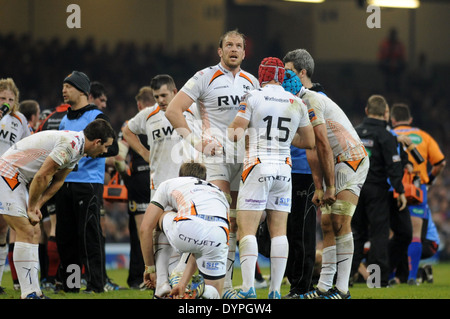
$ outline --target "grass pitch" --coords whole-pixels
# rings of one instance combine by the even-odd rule
[[[362,283],[355,284],[350,290],[352,299],[450,299],[450,263],[438,263],[433,266],[434,283],[424,283],[418,286],[410,286],[406,284],[401,284],[388,288],[368,288],[366,284]],[[93,294],[87,294],[82,292],[74,294],[72,293],[63,293],[43,292],[52,299],[152,299],[153,295],[153,291],[143,291],[137,290],[125,289],[123,290]],[[5,288],[6,294],[0,296],[0,301],[15,299],[20,299],[20,291],[14,291],[10,272],[5,272],[3,276],[2,285]],[[126,281],[128,273],[128,269],[118,269],[116,270],[108,270],[108,276],[116,283],[123,287],[127,287]],[[233,277],[234,286],[237,287],[242,283],[240,268],[236,268]],[[257,289],[257,293],[258,299],[267,299],[268,293],[268,289]],[[283,284],[281,291],[282,296],[288,293],[289,289],[289,284]],[[261,271],[265,277],[269,277],[270,268],[262,268]]]

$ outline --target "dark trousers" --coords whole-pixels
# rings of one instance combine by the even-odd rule
[[[140,244],[139,233],[135,218],[136,215],[145,214],[145,209],[148,205],[151,196],[150,189],[150,176],[147,170],[139,172],[134,172],[131,176],[127,176],[124,180],[128,191],[128,206],[129,222],[130,244],[130,249],[129,272],[127,280],[128,285],[133,288],[138,287],[143,281],[143,274],[145,267]]]
[[[56,203],[57,224],[56,225],[56,237],[58,250],[60,257],[63,284],[66,291],[78,291],[78,289],[69,289],[67,286],[67,277],[72,274],[66,271],[68,266],[72,264],[78,265],[80,268],[85,267],[85,272],[87,283],[87,290],[91,290],[95,292],[103,292],[106,281],[104,270],[104,254],[102,232],[100,224],[100,211],[103,185],[92,183],[68,183],[66,182],[59,191]]]
[[[290,292],[299,294],[308,292],[312,287],[312,279],[315,261],[316,251],[316,210],[311,201],[315,188],[313,182],[312,175],[308,174],[298,174],[292,173],[292,201],[291,212],[288,217],[287,226],[287,236],[289,243],[289,251],[286,269],[285,273],[291,285]]]
[[[354,242],[354,253],[351,273],[355,275],[364,256],[364,245],[366,241],[370,241],[370,248],[367,258],[367,265],[374,264],[379,265],[381,272],[381,286],[387,286],[389,274],[389,253],[388,255],[390,225],[389,226],[390,212],[390,205],[391,201],[388,189],[372,183],[365,183],[361,190],[359,200],[351,222]]]
[[[389,250],[390,274],[402,268],[405,260],[407,269],[408,249],[409,245],[412,239],[412,228],[411,219],[408,207],[401,211],[398,210],[397,200],[393,198],[392,192],[390,192],[391,199],[390,214],[390,226],[393,234],[389,242]]]
[[[129,272],[127,280],[129,287],[135,288],[139,286],[143,281],[143,273],[145,269],[144,261],[143,259],[138,232],[134,215],[129,215],[130,249]]]

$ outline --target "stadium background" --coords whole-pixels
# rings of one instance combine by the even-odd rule
[[[313,81],[321,83],[329,96],[341,106],[355,125],[360,123],[364,115],[365,102],[370,94],[384,94],[390,104],[401,100],[411,106],[415,125],[429,132],[437,141],[448,158],[450,153],[449,105],[450,101],[450,38],[449,34],[450,0],[422,0],[419,9],[381,9],[381,28],[368,28],[366,21],[370,14],[365,0],[327,0],[320,4],[291,3],[280,0],[114,0],[0,0],[0,78],[12,77],[19,88],[22,99],[36,99],[40,104],[41,110],[54,108],[62,102],[61,90],[63,78],[73,70],[83,71],[93,80],[102,82],[107,89],[108,103],[106,111],[118,132],[123,122],[133,116],[137,110],[134,97],[140,87],[147,84],[154,75],[164,73],[173,75],[179,89],[189,77],[201,68],[218,63],[217,51],[218,39],[225,31],[237,28],[247,36],[247,48],[243,68],[256,75],[259,62],[267,55],[282,58],[287,51],[297,48],[306,48],[315,59],[316,68]],[[407,66],[402,76],[400,92],[388,92],[377,63],[377,48],[391,28],[395,28],[406,49]],[[433,217],[441,236],[440,260],[450,260],[450,172],[448,166],[429,193]],[[128,217],[124,204],[108,203],[107,208],[107,237],[110,267],[127,267]],[[68,28],[66,21],[71,14],[66,10],[70,4],[79,4],[81,28]],[[426,56],[426,65],[419,64],[420,55]]]

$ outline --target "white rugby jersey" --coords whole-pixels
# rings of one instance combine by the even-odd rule
[[[314,126],[324,123],[326,124],[328,139],[335,158],[337,158],[341,161],[354,161],[364,158],[367,154],[363,145],[356,131],[348,118],[344,112],[336,103],[326,96],[317,92],[302,88],[300,96],[307,106],[311,123]]]
[[[288,92],[280,85],[269,84],[258,90],[254,90],[247,94],[242,102],[237,116],[242,117],[249,120],[247,135],[249,136],[246,157],[244,162],[245,166],[253,165],[256,160],[263,162],[280,162],[291,163],[290,158],[290,145],[298,128],[310,125],[306,106],[302,100]]]
[[[17,180],[26,184],[30,183],[34,176],[41,167],[47,157],[50,156],[56,163],[60,165],[60,169],[68,168],[73,169],[77,163],[84,155],[85,136],[83,132],[49,130],[33,134],[30,136],[21,140],[3,154],[0,158],[0,175],[6,179]]]
[[[9,113],[2,118],[0,122],[0,155],[7,151],[11,146],[23,138],[31,135],[31,129],[29,125],[27,120],[23,114],[19,112],[15,112],[14,114]]]
[[[143,134],[147,134],[147,142],[150,148],[150,177],[151,189],[157,189],[161,182],[171,178],[178,177],[180,165],[186,160],[195,158],[195,149],[178,134],[166,117],[164,112],[157,104],[153,106],[145,108],[128,121],[128,127],[135,135]],[[193,114],[189,111],[183,112],[189,124],[192,120]]]
[[[245,94],[252,90],[260,87],[258,80],[253,75],[241,69],[235,76],[229,71],[223,68],[220,63],[204,69],[198,72],[186,82],[186,84],[180,89],[189,96],[196,102],[195,107],[191,107],[196,119],[201,119],[202,132],[210,136],[214,136],[225,148],[231,155],[236,154],[235,145],[227,139],[227,129],[229,125],[235,117],[238,111],[240,102]]]
[[[224,193],[216,186],[203,180],[193,177],[177,177],[161,183],[154,196],[151,202],[164,210],[166,207],[170,207],[177,211],[177,216],[176,221],[180,220],[189,219],[189,216],[196,216],[200,217],[211,216],[222,218],[228,221],[228,217],[229,205]]]

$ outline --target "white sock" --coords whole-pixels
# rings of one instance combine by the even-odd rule
[[[172,269],[171,274],[175,274],[182,275],[186,267],[187,262],[190,255],[190,253],[183,253],[180,257],[178,262],[174,269]]]
[[[156,231],[154,237],[155,266],[156,270],[157,280],[158,286],[161,286],[166,283],[168,284],[170,282],[168,281],[169,275],[168,268],[169,260],[172,255],[173,249],[164,233],[161,231]]]
[[[241,269],[242,279],[242,290],[245,292],[254,286],[255,270],[256,264],[258,257],[258,249],[257,240],[254,235],[247,235],[242,238],[239,243],[239,252]]]
[[[8,246],[6,243],[2,245],[0,245],[0,286],[1,286],[3,274],[5,266],[8,253]]]
[[[219,299],[221,298],[219,293],[216,288],[210,285],[205,285],[205,289],[203,294],[202,297],[202,298],[207,299]]]
[[[39,263],[38,244],[34,244],[22,242],[15,242],[14,250],[13,255],[14,263],[16,270],[19,282],[21,289],[21,298],[26,298],[27,295],[35,291],[39,297],[42,293],[40,289],[39,276]]]
[[[287,236],[279,236],[271,238],[270,262],[271,264],[269,293],[273,291],[277,291],[280,292],[281,285],[285,272],[287,262],[289,247]]]
[[[352,233],[350,233],[340,236],[336,237],[336,253],[337,269],[336,288],[343,293],[347,293],[349,286],[349,280],[352,264],[353,255],[354,251],[354,243]]]
[[[179,264],[181,255],[177,252],[177,250],[172,248],[172,254],[169,259],[168,270],[169,276],[175,270],[178,265]],[[183,269],[184,271],[184,268]]]
[[[336,271],[336,246],[335,245],[324,248],[322,254],[322,266],[320,274],[319,282],[317,287],[320,291],[325,292],[332,288],[334,278]]]
[[[233,270],[236,253],[236,244],[237,240],[236,237],[236,233],[231,233],[230,231],[229,236],[229,248],[227,260],[227,268],[225,278],[224,286],[224,290],[228,288],[232,288],[232,280]]]

